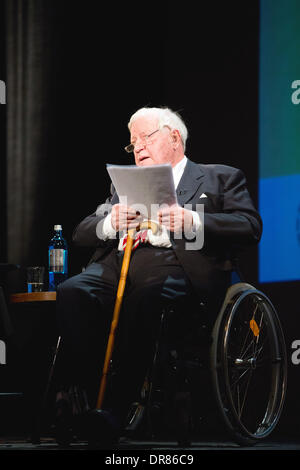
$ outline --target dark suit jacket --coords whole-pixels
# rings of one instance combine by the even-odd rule
[[[204,204],[204,246],[198,250],[186,250],[186,239],[177,240],[170,232],[171,243],[178,259],[197,291],[211,291],[227,282],[229,278],[229,274],[233,267],[233,261],[240,247],[257,243],[261,237],[262,225],[261,219],[253,204],[246,186],[246,181],[242,171],[225,165],[213,164],[206,165],[198,164],[188,160],[182,177],[177,188],[177,196],[179,205],[191,204],[192,210],[196,210],[196,204]],[[80,246],[94,247],[95,251],[90,262],[98,262],[102,259],[118,244],[118,240],[101,240],[103,223],[105,214],[100,216],[95,213],[85,218],[76,228],[73,235],[73,241]],[[118,196],[112,187],[112,194],[107,200],[105,204],[118,204]],[[203,193],[208,197],[200,198]]]

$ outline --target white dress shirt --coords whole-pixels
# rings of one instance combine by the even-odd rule
[[[147,237],[146,241],[154,246],[164,247],[169,248],[172,246],[170,241],[166,227],[160,225],[160,229],[157,234],[153,234],[150,228],[147,232]],[[174,181],[175,190],[176,190],[184,171],[187,162],[187,158],[185,155],[176,166],[172,168]],[[111,213],[106,216],[103,226],[103,231],[105,238],[105,240],[113,238],[114,240],[116,237],[116,232],[112,226],[111,221]],[[201,228],[201,224],[199,215],[195,211],[191,211],[193,216],[193,225],[192,230],[194,233]],[[119,250],[123,250],[123,236],[119,243]]]

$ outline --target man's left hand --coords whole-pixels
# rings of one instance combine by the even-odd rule
[[[189,232],[192,230],[193,222],[193,216],[191,211],[184,208],[178,205],[174,205],[169,207],[164,208],[158,211],[158,218],[159,224],[163,225],[169,230],[173,232],[182,232],[184,231]]]

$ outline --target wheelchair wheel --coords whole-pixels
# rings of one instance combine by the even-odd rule
[[[252,445],[269,436],[277,424],[280,417],[286,394],[287,364],[285,342],[279,319],[274,307],[268,298],[249,284],[239,283],[229,288],[223,307],[214,326],[211,353],[211,366],[213,385],[219,411],[224,424],[235,442],[242,445]]]

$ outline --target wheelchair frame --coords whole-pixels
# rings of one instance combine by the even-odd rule
[[[267,296],[248,283],[238,282],[228,288],[223,304],[212,329],[208,364],[211,383],[216,404],[216,411],[225,431],[237,444],[249,446],[260,442],[266,438],[273,432],[279,421],[285,400],[287,384],[287,357],[284,336],[277,312]],[[148,378],[147,387],[142,392],[144,399],[145,406],[137,405],[129,418],[128,429],[135,429],[140,423],[145,410],[149,423],[150,434],[155,427],[152,422],[154,409],[165,405],[157,403],[155,396],[158,392],[162,395],[161,387],[155,384],[155,368],[159,367],[159,350],[162,332],[162,326],[157,344],[153,365],[154,372]],[[184,416],[176,432],[179,445],[190,445],[189,427],[190,423],[188,417]],[[166,319],[163,312],[161,319],[161,326]],[[190,408],[190,404],[186,403],[186,408]],[[192,367],[196,368],[194,360]]]

